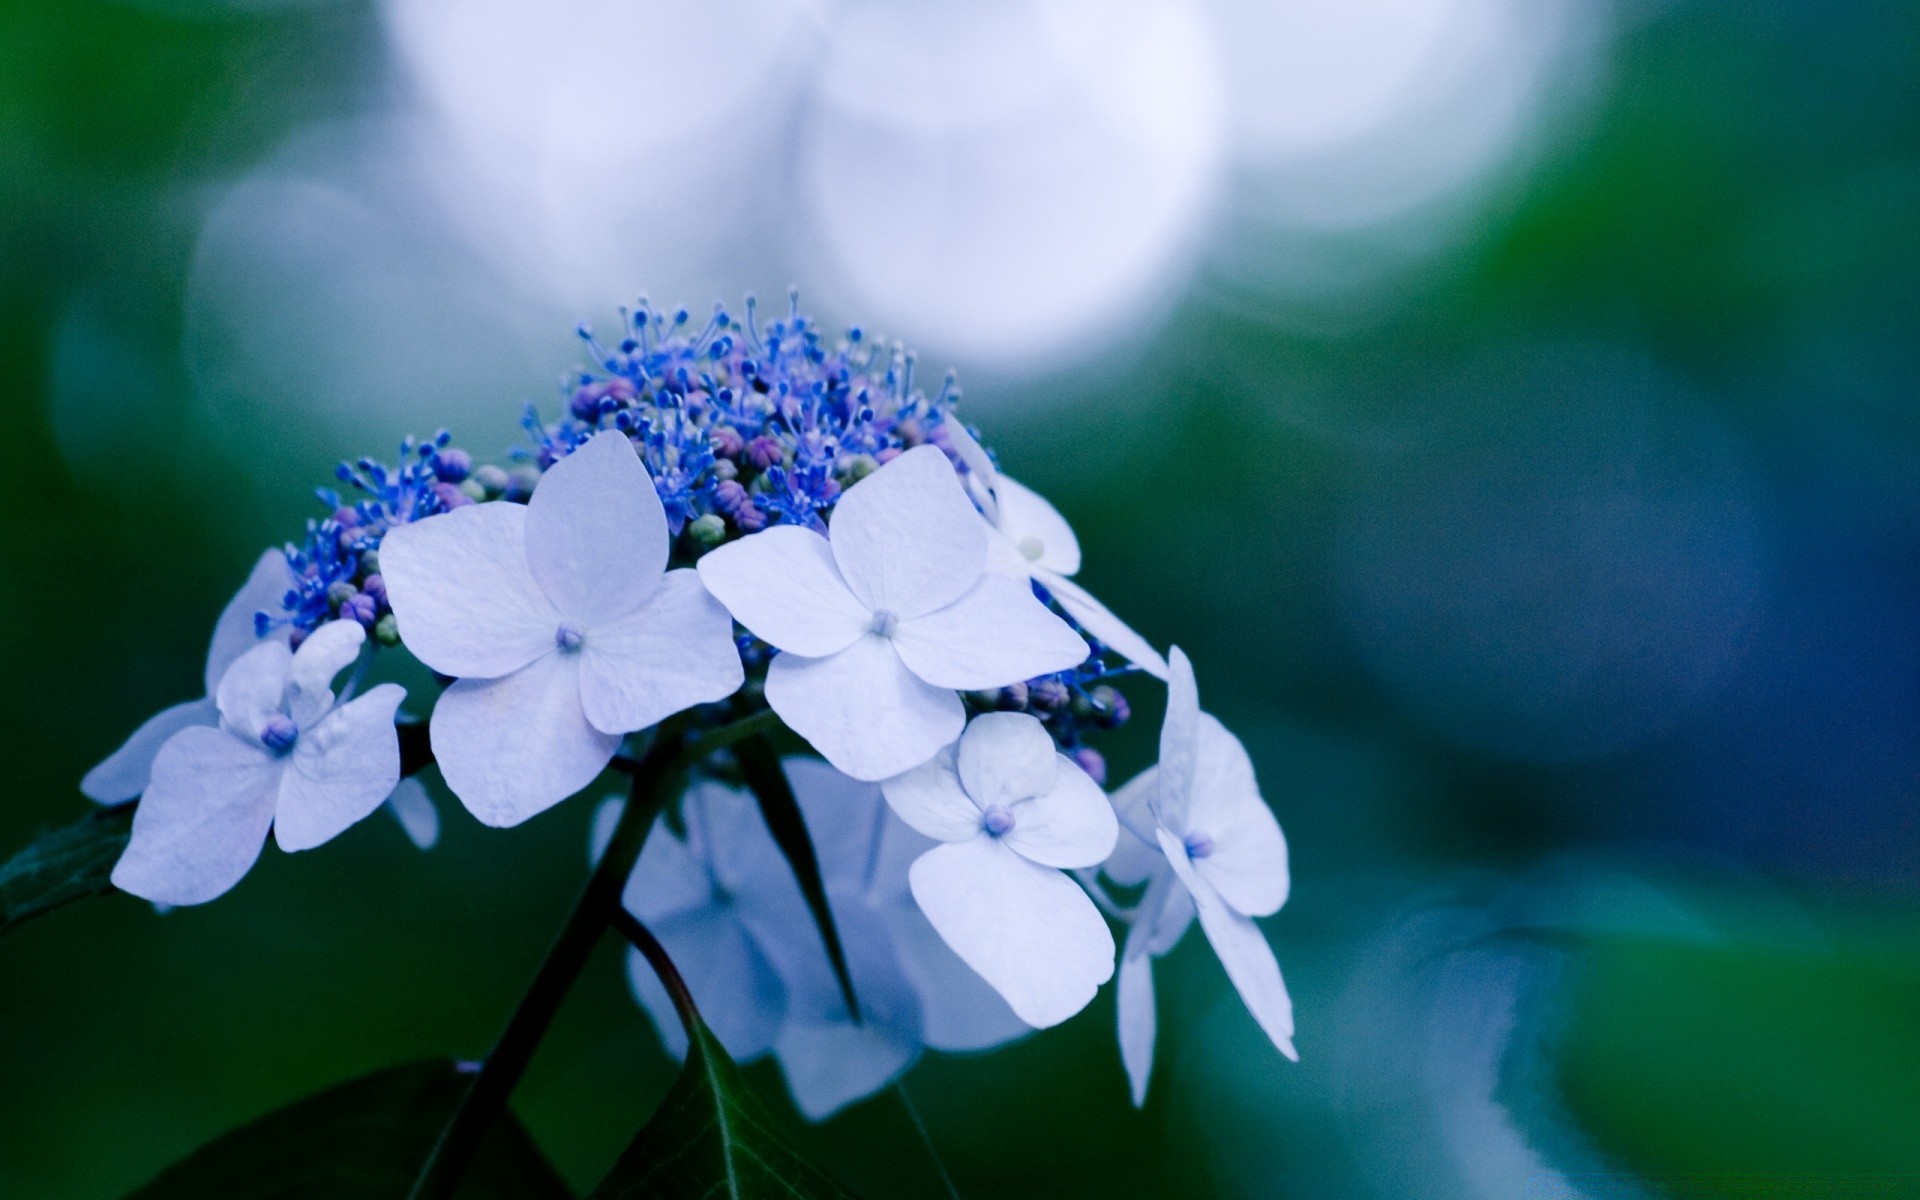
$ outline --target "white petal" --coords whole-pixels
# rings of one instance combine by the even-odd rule
[[[901,966],[911,980],[921,1004],[922,1041],[931,1049],[955,1052],[975,1051],[1003,1044],[1030,1033],[1032,1027],[1018,1017],[1003,998],[946,944],[911,899],[906,903],[884,913]],[[904,891],[905,872],[900,880]],[[893,828],[904,829],[895,821]]]
[[[937,752],[933,758],[913,769],[883,781],[880,787],[888,806],[908,825],[920,833],[940,841],[955,842],[968,840],[981,832],[981,811],[966,792],[958,772],[955,746],[949,745]]]
[[[434,708],[430,728],[431,746],[448,786],[480,822],[499,827],[516,825],[583,789],[597,777],[618,751],[621,737],[600,732],[587,721],[580,702],[578,656],[551,652],[501,680],[460,680],[445,691]]]
[[[942,609],[898,623],[893,639],[904,662],[921,678],[937,686],[961,689],[992,688],[1075,667],[1091,653],[1085,641],[1035,597],[1027,583],[987,573],[964,595]]]
[[[267,721],[282,712],[292,654],[284,643],[260,644],[236,660],[223,677],[216,694],[219,711],[226,724],[241,735],[256,739]]]
[[[986,572],[1021,581],[1031,580],[1036,574],[1034,564],[1024,557],[1009,538],[996,527],[989,525],[988,553]]]
[[[667,567],[670,537],[664,510],[648,472],[625,433],[602,431],[546,470],[526,507],[525,558],[540,588],[565,618],[588,626],[624,615],[652,594]]]
[[[415,775],[400,780],[386,800],[385,807],[400,825],[411,843],[421,851],[431,850],[437,843],[440,835],[440,820],[438,811],[425,786]]]
[[[994,492],[999,477],[990,457],[960,421],[948,419],[942,425],[948,444],[968,470],[968,489],[990,523],[998,521],[998,508]]]
[[[841,576],[827,540],[811,530],[782,524],[720,547],[702,556],[697,565],[702,582],[744,627],[771,645],[790,653],[819,657],[841,651],[867,631],[872,615],[854,596]]]
[[[304,729],[324,715],[334,702],[332,680],[357,658],[365,641],[365,631],[357,621],[335,620],[319,626],[303,641],[291,660],[287,678],[286,709],[296,726]]]
[[[527,507],[506,501],[465,506],[390,530],[380,546],[381,571],[403,643],[428,667],[447,676],[487,679],[508,675],[553,648],[562,617],[538,586],[527,562],[525,534]]]
[[[860,780],[882,780],[918,765],[958,737],[964,724],[964,707],[954,691],[930,686],[905,668],[889,640],[868,634],[836,654],[820,659],[782,653],[769,666],[765,692],[769,704],[784,722],[842,772]]]
[[[290,586],[291,580],[284,553],[278,549],[269,549],[257,559],[245,583],[223,609],[215,625],[205,665],[205,687],[208,695],[213,695],[227,668],[243,654],[263,640],[287,641],[292,626],[282,625],[262,639],[256,635],[255,614],[265,611],[273,615],[282,612],[282,601]]]
[[[1213,842],[1210,854],[1194,860],[1194,867],[1233,909],[1252,917],[1271,915],[1285,903],[1290,887],[1287,845],[1276,818],[1260,794],[1250,760],[1241,742],[1208,713],[1199,714],[1199,752],[1187,819],[1189,832],[1203,833]]]
[[[1123,1064],[1127,1074],[1133,1103],[1137,1108],[1144,1104],[1151,1072],[1156,1034],[1156,1012],[1152,978],[1151,957],[1142,950],[1135,950],[1139,929],[1129,930],[1126,946],[1118,968],[1117,997],[1117,1033]]]
[[[660,826],[649,837],[623,892],[623,905],[649,927],[674,915],[708,907],[713,899],[713,880],[702,850],[698,850]],[[703,791],[722,787],[708,782],[697,785],[684,801],[692,811]]]
[[[819,759],[796,755],[783,759],[783,766],[807,826],[828,889],[865,896],[877,852],[876,842],[882,835],[882,823],[895,820],[889,814],[878,784],[853,780]]]
[[[1188,831],[1187,814],[1199,750],[1198,741],[1199,709],[1196,685],[1190,661],[1176,645],[1170,650],[1167,706],[1160,737],[1157,779],[1159,785],[1152,805],[1160,824],[1182,836]]]
[[[362,696],[333,710],[311,728],[301,732],[280,783],[274,834],[281,849],[292,852],[317,847],[373,813],[393,791],[400,778],[400,752],[393,718],[406,692],[398,684],[378,684]]]
[[[1081,551],[1072,529],[1058,511],[1040,495],[1002,473],[996,482],[995,493],[998,504],[998,528],[1032,566],[1065,575],[1074,575],[1081,566]]]
[[[1157,957],[1170,952],[1184,936],[1195,919],[1195,908],[1191,894],[1164,858],[1160,855],[1160,868],[1141,899],[1135,920],[1145,939],[1144,952]]]
[[[802,961],[812,980],[790,981],[787,1018],[774,1047],[795,1106],[810,1120],[821,1121],[841,1108],[880,1089],[906,1069],[917,1056],[920,1046],[920,1010],[917,995],[894,957],[886,930],[875,916],[856,906],[836,912],[863,1018],[858,1026],[848,1019],[827,959],[817,948]],[[830,1003],[824,1008],[807,1008],[797,1003],[797,996],[824,993]]]
[[[904,620],[938,610],[964,594],[984,572],[987,552],[987,532],[945,454],[935,446],[925,445],[909,450],[848,489],[835,506],[829,529],[833,554],[851,591],[870,612],[887,611]]]
[[[961,785],[975,806],[982,811],[993,806],[1008,806],[1052,791],[1058,772],[1058,756],[1053,740],[1039,720],[1025,713],[986,713],[972,719],[957,745],[957,767]]]
[[[1117,653],[1126,660],[1162,680],[1167,680],[1169,672],[1167,660],[1144,638],[1133,630],[1076,582],[1046,570],[1036,570],[1033,576],[1086,633]]]
[[[1232,910],[1206,881],[1193,872],[1179,840],[1164,829],[1158,832],[1162,849],[1191,896],[1203,930],[1248,1010],[1282,1054],[1297,1062],[1298,1056],[1292,1041],[1294,1030],[1292,1005],[1272,950],[1256,924],[1249,918]]]
[[[1097,866],[1114,852],[1119,831],[1117,819],[1104,791],[1077,765],[1063,756],[1058,756],[1055,784],[1049,792],[1012,806],[1014,825],[1001,839],[1022,856],[1047,866],[1070,869]]]
[[[257,859],[272,821],[281,761],[257,745],[222,729],[190,726],[165,743],[155,760],[151,781],[135,814],[129,844],[111,873],[112,883],[122,890],[159,904],[196,905],[218,897],[240,880]]]
[[[88,798],[102,804],[117,804],[137,797],[146,789],[154,759],[163,744],[176,732],[192,726],[216,726],[219,720],[218,708],[211,697],[170,706],[149,718],[109,757],[91,769],[81,780],[80,789]]]
[[[951,948],[1003,996],[1016,1014],[1035,1027],[1045,1028],[1066,1020],[1085,1006],[1114,971],[1114,945],[1109,930],[1091,900],[1067,876],[1023,858],[996,839],[983,834],[972,841],[939,845],[916,861],[908,874],[913,895],[921,910]]]
[[[1113,854],[1102,866],[1103,873],[1114,882],[1124,887],[1134,886],[1144,882],[1162,860],[1154,834],[1157,822],[1150,809],[1150,800],[1157,787],[1157,767],[1149,767],[1109,796],[1123,831]]]
[[[744,683],[744,671],[733,637],[733,622],[726,609],[705,589],[694,569],[670,571],[650,597],[629,614],[588,630],[580,652],[581,705],[591,724],[605,733],[623,733],[645,728],[686,708],[727,698]]]

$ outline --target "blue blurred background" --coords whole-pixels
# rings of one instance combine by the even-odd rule
[[[1196,936],[1162,973],[1162,1047],[1152,1100],[1129,1109],[1106,996],[1065,1027],[987,1057],[930,1057],[907,1081],[964,1196],[1531,1197],[1920,1196],[1920,12],[1912,4],[1551,0],[709,0],[700,4],[570,0],[0,0],[0,357],[14,506],[0,522],[1,852],[86,811],[74,782],[145,714],[196,692],[207,628],[261,546],[295,537],[332,463],[444,425],[489,458],[578,356],[571,330],[643,292],[669,306],[802,288],[815,314],[907,340],[933,375],[951,365],[1007,469],[1051,496],[1083,535],[1087,583],[1154,640],[1189,649],[1211,707],[1245,738],[1294,849],[1295,899],[1266,927],[1297,997],[1301,1065],[1272,1053]],[[62,910],[0,943],[0,1195],[113,1197],[218,1131],[324,1084],[414,1056],[482,1054],[535,964],[582,871],[589,800],[503,836],[445,804],[446,839],[424,858],[378,820],[311,856],[269,854],[229,898],[164,917],[121,897]],[[673,1076],[606,946],[519,1094],[518,1109],[566,1175],[584,1185],[603,1170]],[[852,1185],[876,1195],[929,1195],[938,1180],[899,1103],[884,1095],[796,1138]],[[1158,701],[1136,687],[1136,720],[1114,752],[1116,779],[1149,761]]]

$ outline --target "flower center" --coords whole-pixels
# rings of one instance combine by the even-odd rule
[[[1044,543],[1037,537],[1029,535],[1018,542],[1017,546],[1018,550],[1028,561],[1035,562],[1039,561],[1044,553]]]
[[[1211,855],[1215,848],[1214,840],[1208,834],[1198,831],[1192,831],[1184,838],[1184,845],[1190,859],[1203,859]]]
[[[584,641],[585,633],[576,623],[564,622],[557,627],[555,634],[555,646],[564,652],[574,652],[579,650]]]
[[[994,805],[985,810],[982,819],[982,828],[990,835],[996,838],[1002,837],[1013,829],[1016,823],[1014,815],[1004,806]]]
[[[259,734],[262,744],[276,754],[285,754],[293,748],[298,738],[298,731],[293,721],[285,715],[275,714],[264,723]]]
[[[892,638],[898,626],[899,620],[896,614],[888,610],[878,610],[872,614],[869,631],[883,638]]]

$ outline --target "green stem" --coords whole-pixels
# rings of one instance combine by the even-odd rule
[[[677,730],[664,725],[647,753],[630,767],[633,779],[629,801],[606,849],[533,980],[418,1175],[409,1200],[448,1200],[464,1175],[602,934],[622,911],[622,893],[658,814],[683,787],[690,768],[712,753],[775,726],[779,718],[763,710],[685,745]]]

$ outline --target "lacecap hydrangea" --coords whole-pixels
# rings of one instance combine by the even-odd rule
[[[1059,511],[1005,473],[962,418],[953,378],[924,389],[912,355],[854,329],[831,341],[797,310],[763,324],[750,300],[739,318],[719,308],[703,323],[640,305],[610,344],[580,330],[589,358],[550,407],[525,410],[526,444],[483,464],[445,433],[401,444],[398,461],[343,464],[301,540],[265,555],[217,625],[202,698],[159,713],[83,783],[101,803],[139,802],[114,884],[160,905],[200,904],[227,892],[253,865],[269,834],[287,851],[315,848],[386,803],[425,846],[437,821],[413,776],[432,765],[471,814],[489,826],[512,827],[616,774],[631,784],[595,818],[595,878],[613,873],[622,910],[607,921],[664,949],[708,1024],[734,1059],[774,1056],[801,1111],[817,1119],[888,1084],[924,1050],[980,1050],[1072,1018],[1118,972],[1119,1047],[1136,1104],[1144,1101],[1156,1033],[1150,961],[1172,949],[1195,919],[1272,1044],[1293,1057],[1291,1003],[1257,919],[1277,911],[1288,895],[1287,847],[1239,740],[1201,709],[1192,664],[1175,648],[1164,656],[1077,584],[1080,546]],[[1127,687],[1167,686],[1159,764],[1110,794],[1098,737],[1128,720]],[[636,949],[634,991],[676,1053],[688,1044],[666,986]],[[410,654],[434,673],[438,695],[405,697],[393,682],[364,687],[377,654]]]

